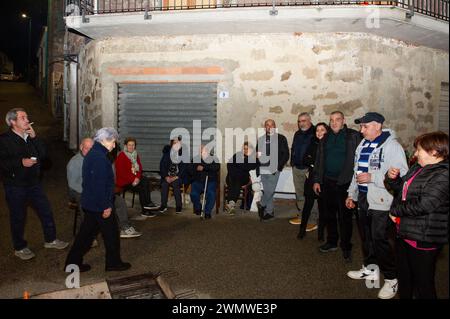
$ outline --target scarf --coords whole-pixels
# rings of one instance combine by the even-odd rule
[[[126,150],[124,150],[124,154],[130,159],[132,167],[132,171],[135,175],[140,169],[139,165],[137,162],[137,155],[138,155],[136,150],[135,150],[131,153]]]

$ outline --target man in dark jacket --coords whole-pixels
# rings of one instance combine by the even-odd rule
[[[346,262],[351,262],[351,252],[352,246],[351,242],[352,232],[352,211],[346,207],[345,202],[348,196],[347,191],[353,176],[353,172],[355,151],[362,138],[359,132],[355,130],[346,128],[344,114],[339,111],[333,111],[330,116],[330,126],[331,130],[320,142],[319,152],[317,156],[314,172],[314,184],[313,188],[316,194],[322,193],[324,200],[326,215],[326,220],[328,237],[326,243],[318,249],[324,253],[337,250],[337,244],[340,236],[340,245],[343,252],[343,256]]]
[[[218,178],[218,175],[220,168],[219,160],[215,157],[211,156],[210,152],[206,146],[201,145],[201,154],[193,159],[193,163],[189,169],[189,173],[192,179],[191,198],[194,208],[194,214],[201,215],[202,206],[200,200],[200,196],[204,191],[206,184],[206,197],[205,201],[204,214],[205,219],[210,219],[212,210],[214,207],[216,199],[216,190]]]
[[[259,157],[261,181],[263,185],[263,195],[260,202],[257,203],[258,207],[259,218],[266,221],[274,218],[274,209],[273,200],[280,173],[289,159],[289,149],[286,138],[284,135],[276,133],[276,125],[274,120],[269,119],[265,121],[265,127],[266,133],[258,139],[257,151],[258,149],[257,157]]]
[[[312,123],[309,113],[303,112],[298,117],[298,130],[294,136],[291,149],[291,163],[293,179],[296,195],[296,204],[299,212],[302,206],[302,201],[304,190],[304,186],[308,170],[308,166],[304,162],[304,156],[314,136],[315,128]],[[298,217],[290,220],[290,224],[300,224],[300,218]]]
[[[0,136],[0,169],[4,185],[6,199],[10,212],[10,220],[13,244],[15,251],[15,255],[23,260],[27,260],[36,256],[28,247],[24,235],[27,201],[31,202],[37,213],[43,227],[45,240],[44,247],[49,248],[63,249],[67,247],[68,243],[56,239],[56,228],[50,204],[43,190],[40,179],[40,170],[42,161],[46,158],[46,152],[44,144],[36,135],[36,133],[32,127],[25,110],[21,108],[14,108],[7,112],[5,120],[10,129]]]

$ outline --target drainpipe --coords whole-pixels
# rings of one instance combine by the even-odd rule
[[[45,61],[44,68],[43,73],[44,71],[43,89],[44,93],[43,95],[45,98],[45,102],[48,103],[47,93],[48,91],[48,78],[49,68],[49,64],[48,60],[49,56],[48,52],[49,48],[49,44],[48,37],[49,35],[48,30],[48,26],[45,35],[45,43],[44,47],[45,51],[44,53]]]
[[[48,0],[48,4],[47,25],[47,35],[46,52],[45,57],[46,55],[46,83],[46,101],[50,106],[51,104],[51,95],[52,89],[51,91],[52,86],[48,84],[51,78],[49,75],[50,69],[49,57],[51,56],[49,54],[50,50],[50,41],[49,41],[51,34],[51,29],[52,31],[51,24],[53,12],[52,9],[52,1]]]
[[[69,140],[68,133],[69,124],[68,119],[68,113],[70,105],[69,98],[70,95],[68,79],[68,71],[69,63],[65,57],[65,54],[67,49],[68,35],[67,26],[65,26],[64,42],[63,47],[64,57],[64,61],[63,84],[63,106],[64,126],[63,141],[68,141]]]

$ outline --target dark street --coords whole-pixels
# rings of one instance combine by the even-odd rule
[[[351,264],[345,264],[340,251],[322,254],[318,250],[317,232],[311,232],[301,241],[296,239],[298,227],[289,224],[288,220],[295,215],[294,202],[284,200],[276,202],[276,220],[262,224],[254,213],[244,213],[240,211],[233,217],[221,213],[208,220],[203,221],[193,214],[190,207],[184,207],[182,214],[176,216],[173,203],[166,214],[144,220],[133,220],[139,210],[129,208],[129,214],[136,229],[143,232],[143,236],[136,239],[121,239],[121,249],[123,260],[132,263],[132,269],[121,273],[104,271],[104,250],[102,241],[86,255],[85,261],[92,266],[92,270],[81,275],[81,285],[99,282],[107,278],[158,271],[173,271],[178,274],[168,280],[175,294],[192,289],[199,298],[270,298],[307,299],[312,298],[377,299],[378,289],[367,289],[364,282],[350,279],[346,276],[347,271],[359,269],[362,263],[359,238],[355,226],[353,236],[353,260]],[[23,261],[14,256],[11,240],[8,211],[4,197],[3,184],[0,188],[0,270],[0,298],[21,298],[25,290],[32,295],[64,289],[66,276],[63,267],[68,248],[63,251],[45,249],[42,229],[34,212],[29,208],[25,235],[30,248],[37,256],[32,260]],[[43,183],[53,209],[59,239],[72,242],[73,211],[67,207],[66,165],[73,153],[62,140],[63,122],[52,117],[48,109],[27,83],[11,82],[0,82],[0,111],[2,118],[0,126],[2,132],[6,130],[4,115],[12,107],[23,107],[27,111],[38,135],[46,140],[52,165],[45,171]],[[449,250],[447,245],[440,256],[437,265],[436,279],[438,298],[449,298]],[[159,192],[154,192],[153,198],[159,203]]]

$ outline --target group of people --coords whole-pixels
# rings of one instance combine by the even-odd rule
[[[378,294],[381,299],[391,299],[399,292],[400,298],[436,298],[434,280],[436,259],[443,246],[448,242],[449,187],[448,174],[448,135],[442,132],[433,132],[421,135],[414,141],[416,164],[409,168],[403,147],[398,141],[394,131],[383,127],[385,117],[377,112],[369,112],[354,121],[360,126],[359,132],[347,127],[342,111],[335,111],[330,114],[329,126],[322,122],[314,126],[308,113],[298,115],[298,130],[294,136],[290,156],[298,210],[304,198],[301,217],[293,219],[291,223],[300,225],[297,239],[303,239],[309,227],[308,222],[316,199],[318,206],[318,239],[325,242],[319,248],[320,253],[336,252],[339,243],[345,262],[350,263],[352,259],[352,246],[353,220],[355,216],[362,244],[363,264],[362,269],[348,272],[347,276],[353,279],[380,280],[380,272],[384,277],[384,283]],[[263,190],[262,200],[257,203],[261,220],[273,219],[273,197],[279,175],[287,161],[289,152],[285,137],[274,132],[275,124],[274,120],[266,120],[266,134],[258,140],[258,148],[271,156],[269,149],[270,143],[277,143],[277,157],[271,158],[276,164],[259,165]],[[233,186],[232,181],[226,181]]]
[[[404,150],[398,141],[394,131],[383,127],[386,118],[376,112],[369,112],[354,121],[360,126],[359,132],[347,127],[342,111],[335,111],[330,114],[329,125],[321,122],[314,125],[308,112],[298,115],[298,130],[294,136],[290,153],[286,137],[276,131],[275,120],[265,120],[265,134],[259,138],[255,149],[248,143],[228,162],[226,210],[232,215],[242,187],[251,187],[250,171],[256,170],[263,186],[263,194],[257,205],[259,218],[264,222],[274,219],[274,195],[281,171],[290,159],[300,219],[290,222],[300,224],[297,238],[302,240],[310,229],[308,223],[316,200],[318,208],[318,239],[325,242],[319,247],[321,253],[335,252],[340,246],[345,262],[352,262],[352,242],[353,220],[355,216],[362,245],[363,265],[361,269],[347,272],[347,276],[353,279],[379,280],[379,273],[373,270],[375,265],[384,277],[384,284],[377,297],[384,299],[394,298],[398,291],[401,298],[436,298],[434,279],[436,259],[443,246],[448,243],[449,194],[448,189],[448,135],[442,132],[433,132],[420,135],[414,142],[416,163],[409,168]],[[220,164],[208,148],[202,145],[200,154],[189,163],[181,163],[182,147],[181,138],[175,138],[163,149],[160,164],[161,186],[161,205],[152,202],[148,179],[143,172],[142,163],[136,150],[137,140],[126,137],[123,151],[115,158],[110,156],[120,138],[115,128],[102,128],[96,132],[95,137],[82,139],[79,152],[67,164],[67,176],[70,196],[79,203],[83,214],[83,220],[66,260],[66,265],[76,264],[82,272],[90,270],[90,265],[83,262],[83,257],[92,246],[99,232],[103,238],[105,247],[105,271],[119,271],[129,269],[131,264],[123,261],[120,254],[120,239],[142,236],[129,222],[126,204],[121,194],[128,189],[138,192],[143,217],[154,217],[156,211],[164,213],[167,209],[169,187],[173,188],[177,215],[182,212],[181,187],[189,182],[194,213],[209,219],[215,204]],[[44,248],[64,249],[70,244],[56,238],[56,228],[49,202],[42,188],[40,177],[42,162],[46,157],[46,148],[34,130],[24,109],[16,108],[7,112],[5,120],[10,130],[0,136],[0,168],[9,210],[14,254],[25,261],[35,256],[24,239],[26,206],[29,201],[37,211],[44,233]],[[204,192],[203,203],[199,200]]]

